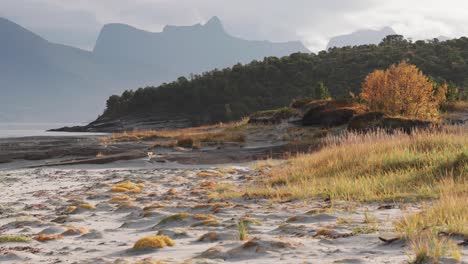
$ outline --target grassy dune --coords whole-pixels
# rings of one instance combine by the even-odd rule
[[[328,137],[322,142],[325,146],[318,152],[298,156],[289,160],[286,165],[275,167],[259,182],[246,188],[245,194],[251,197],[257,197],[284,199],[304,199],[318,197],[352,201],[410,201],[425,198],[437,198],[441,190],[446,188],[446,181],[454,182],[454,193],[466,193],[468,186],[468,129],[461,127],[450,127],[436,132],[420,131],[410,135],[402,133],[387,134],[382,132],[364,135],[349,133],[336,137]]]

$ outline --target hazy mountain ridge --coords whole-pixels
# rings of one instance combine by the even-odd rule
[[[342,35],[331,38],[327,46],[327,49],[335,47],[339,48],[347,46],[355,46],[369,44],[379,44],[385,37],[389,35],[393,35],[398,34],[390,27],[384,27],[383,29],[377,30],[368,29],[364,30],[360,30],[353,32],[349,34]]]
[[[245,63],[255,59],[261,59],[266,56],[283,56],[294,52],[307,50],[300,42],[278,43],[263,41],[249,41],[233,37],[226,33],[219,19],[215,17],[203,25],[199,24],[191,26],[166,26],[162,32],[152,33],[122,24],[109,24],[104,26],[97,40],[93,51],[87,51],[72,47],[52,43],[32,32],[6,19],[0,18],[0,55],[2,59],[0,63],[0,121],[28,121],[32,120],[57,121],[85,121],[94,117],[104,109],[104,101],[110,94],[120,93],[125,89],[136,88],[141,86],[156,85],[190,73],[200,73],[208,70],[230,66],[239,62]]]

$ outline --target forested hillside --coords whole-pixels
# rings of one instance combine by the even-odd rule
[[[237,119],[259,110],[270,109],[287,105],[295,98],[304,97],[314,97],[315,88],[319,82],[325,83],[334,99],[348,97],[350,93],[359,94],[361,85],[366,75],[376,69],[383,69],[396,62],[407,60],[418,67],[437,82],[450,82],[459,87],[468,87],[468,37],[441,42],[436,40],[411,42],[398,35],[386,37],[379,45],[366,45],[331,49],[314,54],[296,53],[282,58],[270,57],[244,65],[237,64],[230,68],[215,70],[188,79],[181,77],[176,81],[156,87],[140,88],[134,91],[126,91],[120,96],[111,96],[107,102],[107,108],[104,113],[98,120],[105,120],[134,115],[147,115],[160,117],[178,115],[187,117],[195,124],[210,123]]]

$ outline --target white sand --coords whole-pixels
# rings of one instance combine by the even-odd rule
[[[243,176],[254,174],[245,164],[217,177],[197,177],[199,171],[213,172],[209,169],[181,168],[107,169],[92,169],[88,166],[71,169],[45,169],[0,171],[0,235],[20,235],[33,237],[40,233],[59,234],[70,227],[86,227],[91,233],[66,236],[62,239],[43,242],[33,240],[28,243],[0,243],[0,263],[132,263],[144,259],[162,260],[166,263],[216,263],[224,262],[243,263],[402,263],[408,262],[407,248],[402,241],[387,245],[379,240],[379,236],[392,237],[392,220],[418,209],[409,205],[403,210],[396,206],[392,209],[377,209],[379,204],[364,204],[344,211],[345,204],[337,205],[337,209],[322,211],[329,205],[324,201],[273,203],[267,200],[237,200],[214,211],[211,207],[192,208],[198,204],[209,202],[206,198],[207,189],[198,187],[201,183],[212,181],[218,183],[246,184],[250,181]],[[143,193],[130,194],[133,205],[118,208],[118,203],[110,203],[108,199],[121,194],[109,192],[113,185],[124,180],[144,183]],[[132,250],[133,244],[141,237],[159,232],[171,236],[176,242],[175,246],[144,252]],[[166,216],[182,212],[193,214],[212,214],[219,222],[219,226],[198,225],[200,220],[189,217],[180,221],[170,221],[164,225],[156,226]],[[261,221],[261,225],[249,224],[249,241],[239,241],[236,223],[241,217],[250,217]],[[75,213],[66,213],[67,207],[81,204],[88,203],[96,206],[95,210],[78,209]],[[368,228],[375,225],[379,231],[368,234],[348,235],[357,228]],[[367,210],[377,220],[375,224],[363,224],[364,214]],[[208,238],[203,241],[198,241],[201,235],[214,231],[217,237],[212,241]],[[331,236],[315,236],[318,230],[325,228],[332,230]],[[156,203],[166,206],[143,212],[144,207]],[[351,222],[347,224],[336,224],[337,218],[345,218]],[[175,189],[171,195],[167,193],[171,188]],[[468,252],[463,248],[464,257]]]

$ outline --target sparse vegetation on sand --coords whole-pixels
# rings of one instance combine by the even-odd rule
[[[140,183],[134,183],[130,181],[124,181],[126,182],[122,182],[115,185],[111,188],[111,192],[117,192],[128,193],[126,192],[133,193],[138,193],[142,192],[141,188],[144,187],[144,184]]]
[[[34,239],[40,242],[44,242],[52,240],[60,240],[64,238],[60,235],[54,235],[42,234],[38,234]]]
[[[382,132],[363,134],[347,133],[340,136],[328,137],[322,141],[325,147],[315,153],[302,155],[290,159],[286,164],[272,168],[263,179],[238,192],[239,196],[285,199],[299,199],[319,197],[351,201],[406,201],[427,198],[437,198],[441,189],[446,188],[446,181],[453,181],[457,190],[466,190],[468,178],[468,129],[464,127],[450,127],[436,131],[416,131],[412,134],[398,133],[389,134]],[[232,191],[228,195],[232,197]]]
[[[248,228],[246,223],[242,220],[240,220],[237,225],[239,234],[239,239],[242,241],[246,240],[248,237]]]
[[[114,142],[141,141],[147,141],[160,139],[175,140],[174,144],[183,147],[192,147],[192,145],[198,142],[212,142],[216,143],[225,142],[245,142],[245,135],[241,129],[235,129],[247,124],[248,119],[242,119],[241,121],[228,123],[220,123],[215,125],[195,127],[171,130],[139,130],[116,133],[108,137],[103,139],[103,143]],[[191,146],[187,146],[188,139],[192,141]],[[172,146],[173,144],[167,144],[168,146]]]
[[[0,243],[21,243],[30,242],[31,240],[31,238],[23,236],[0,236]]]
[[[461,260],[461,252],[457,245],[453,241],[446,237],[441,237],[436,233],[426,230],[420,234],[411,238],[409,242],[409,246],[414,255],[410,257],[410,263],[418,264],[427,263],[439,263],[440,259],[444,257],[453,259],[458,262],[462,261]]]
[[[152,249],[163,248],[168,246],[171,247],[175,245],[175,243],[172,239],[167,236],[161,235],[154,235],[150,236],[144,237],[140,239],[134,244],[133,249],[139,250]]]
[[[419,213],[409,215],[395,222],[395,227],[396,231],[400,232],[403,238],[409,239],[420,234],[425,230],[430,229],[439,234],[454,235],[468,236],[468,208],[467,204],[468,188],[461,188],[453,181],[445,181],[444,184],[446,189],[443,192],[440,199],[434,202],[431,206],[427,206]]]

